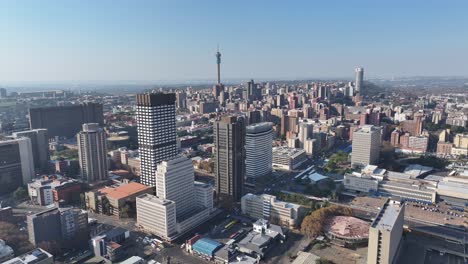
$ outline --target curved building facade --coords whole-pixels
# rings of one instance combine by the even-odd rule
[[[254,178],[270,174],[272,170],[272,148],[273,132],[272,123],[265,122],[251,125],[246,127],[246,140],[245,144],[246,158],[246,178]]]

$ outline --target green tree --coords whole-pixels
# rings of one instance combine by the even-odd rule
[[[21,187],[18,187],[13,193],[13,198],[19,201],[26,199],[28,197],[28,193],[25,188]]]
[[[108,201],[107,197],[103,196],[101,199],[102,214],[104,214],[109,215],[110,213],[111,206],[109,200]]]
[[[318,264],[334,264],[334,262],[330,260],[324,258],[321,258],[317,259],[315,263]]]

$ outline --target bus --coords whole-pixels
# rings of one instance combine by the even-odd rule
[[[232,221],[225,226],[224,229],[228,229],[235,225],[238,221],[239,220],[234,220]]]

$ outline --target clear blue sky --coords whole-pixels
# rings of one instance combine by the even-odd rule
[[[222,78],[276,78],[352,77],[355,66],[365,66],[367,78],[380,77],[424,75],[468,75],[468,1],[434,0],[351,1],[347,0],[305,1],[246,0],[228,1],[220,0],[206,1],[200,0],[188,1],[170,0],[166,1],[72,0],[33,0],[27,1],[5,0],[0,2],[0,83],[17,82],[71,81],[75,82],[98,81],[135,81],[215,79],[215,53],[218,42],[222,53]]]

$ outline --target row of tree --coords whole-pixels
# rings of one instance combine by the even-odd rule
[[[352,211],[350,208],[334,205],[328,207],[324,207],[314,211],[303,219],[301,226],[301,232],[306,235],[310,238],[323,234],[324,228],[327,221],[330,217],[339,215],[343,215],[347,216],[352,215]]]

